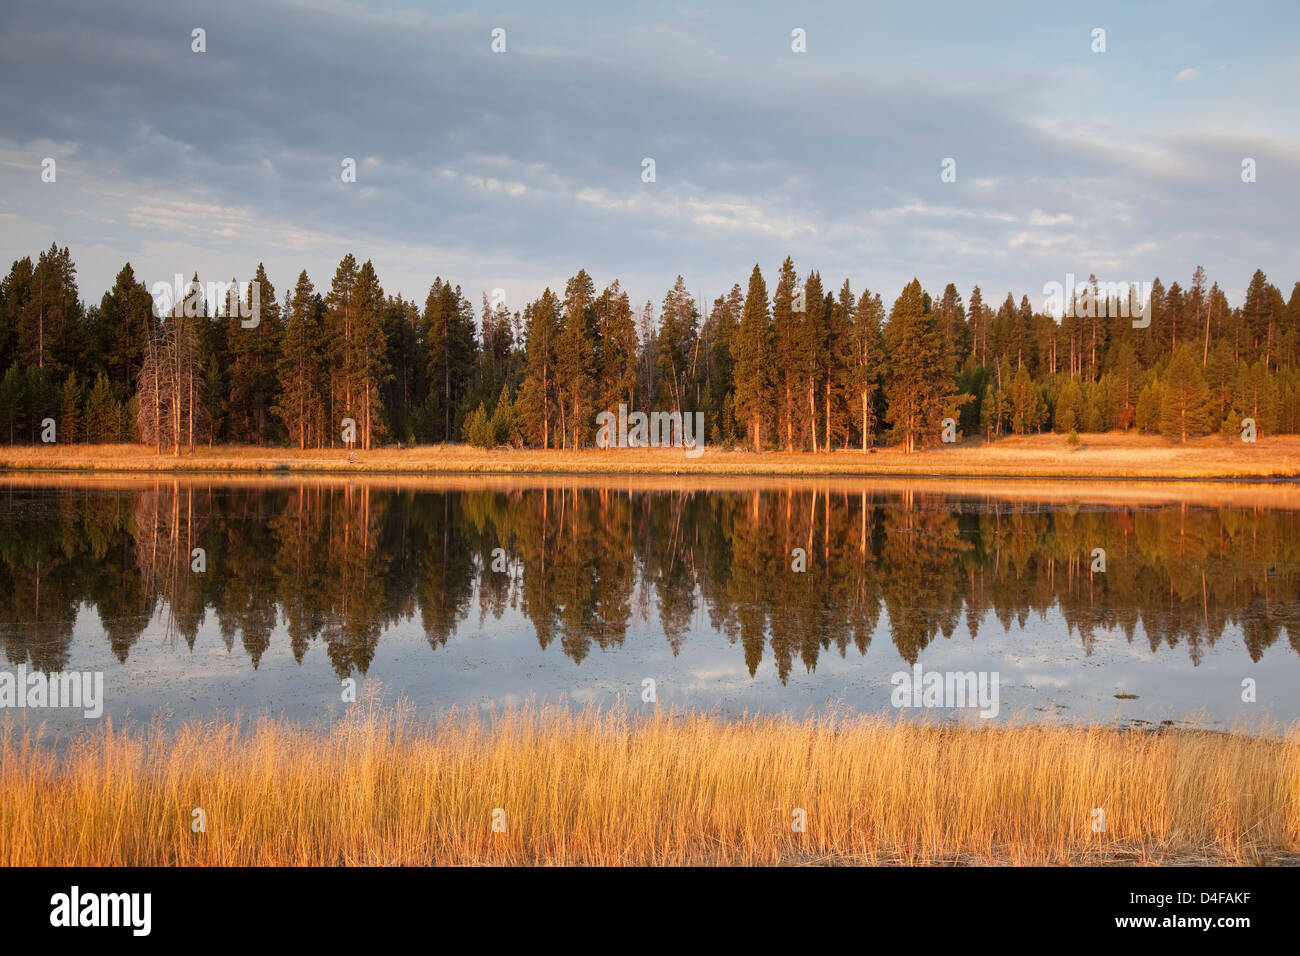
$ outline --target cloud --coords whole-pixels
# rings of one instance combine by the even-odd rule
[[[1187,83],[1199,76],[1201,72],[1199,68],[1186,68],[1179,71],[1175,76],[1175,81],[1179,83]]]
[[[926,37],[927,56],[914,62],[887,39],[908,25],[844,5],[813,31],[809,54],[789,53],[788,28],[703,8],[681,14],[616,11],[438,15],[378,9],[348,0],[234,0],[203,12],[208,53],[190,52],[193,12],[159,0],[119,9],[49,0],[38,8],[10,5],[0,15],[0,83],[25,95],[0,98],[0,203],[6,211],[5,253],[33,253],[55,240],[73,246],[84,294],[96,299],[124,261],[170,276],[177,258],[206,275],[246,274],[263,257],[281,289],[304,267],[322,285],[346,251],[374,259],[386,288],[422,300],[434,275],[451,276],[473,299],[508,276],[544,280],[584,268],[604,281],[620,278],[634,301],[658,300],[679,272],[696,288],[716,293],[745,280],[755,261],[769,275],[789,253],[798,267],[892,294],[915,273],[928,285],[1033,290],[1083,256],[1100,253],[1130,276],[1188,274],[1200,261],[1232,292],[1259,266],[1281,283],[1300,256],[1294,231],[1300,156],[1281,85],[1262,85],[1250,108],[1263,120],[1249,137],[1234,124],[1231,103],[1192,128],[1168,112],[1183,99],[1166,81],[1173,64],[1161,64],[1145,86],[1107,57],[1088,57],[1081,68],[1035,57],[1032,32],[1061,26],[1029,17],[1014,37],[971,37],[962,29]],[[1241,156],[1256,157],[1262,174],[1246,193],[1239,178]],[[58,185],[38,184],[43,155],[59,157]],[[490,53],[490,30],[508,29],[508,53]],[[1084,123],[1064,102],[1084,102],[1102,115]],[[940,160],[957,158],[958,181],[940,182]],[[357,183],[341,182],[340,161],[358,159]],[[641,183],[641,159],[655,157],[657,182]],[[1225,57],[1237,65],[1246,54],[1227,37]],[[869,26],[876,43],[851,42]],[[519,286],[511,299],[539,293]]]

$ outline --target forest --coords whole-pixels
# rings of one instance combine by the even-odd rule
[[[82,301],[70,250],[53,246],[13,263],[0,289],[0,443],[141,443],[170,454],[218,444],[357,448],[465,442],[482,447],[591,448],[600,412],[619,408],[704,415],[707,444],[760,451],[865,451],[883,442],[910,450],[939,443],[945,417],[953,419],[960,436],[991,441],[1008,434],[1133,431],[1179,442],[1209,434],[1238,435],[1249,418],[1257,435],[1300,433],[1300,281],[1287,296],[1258,269],[1236,306],[1199,266],[1185,285],[1152,280],[1146,327],[1137,327],[1116,301],[1093,301],[1086,288],[1059,319],[1010,294],[994,309],[977,284],[965,299],[952,282],[934,297],[914,278],[887,307],[881,293],[826,284],[817,270],[801,276],[787,256],[770,291],[760,267],[710,304],[697,300],[681,275],[659,303],[633,304],[616,279],[599,292],[586,270],[513,311],[498,297],[475,306],[452,280],[435,277],[424,303],[385,293],[373,263],[345,255],[326,289],[302,271],[280,297],[260,264],[251,281],[230,284],[224,301],[207,301],[197,274],[176,308],[162,309],[128,262],[96,305]]]

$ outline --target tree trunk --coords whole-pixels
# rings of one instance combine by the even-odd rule
[[[810,420],[810,433],[812,444],[812,450],[814,454],[818,452],[818,446],[817,427],[815,419],[815,383],[810,380],[808,398],[809,396]]]
[[[868,392],[863,389],[862,396],[862,446],[863,454],[867,454],[868,440]]]
[[[830,382],[828,378],[825,390],[826,422],[826,429],[824,447],[828,453],[831,449],[831,397]]]

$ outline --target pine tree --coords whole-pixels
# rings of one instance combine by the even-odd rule
[[[979,365],[986,365],[987,329],[983,300],[980,288],[977,284],[973,289],[968,304],[967,311],[968,339],[970,343],[971,355]]]
[[[1036,389],[1026,366],[1021,365],[1012,381],[1009,394],[1011,422],[1013,431],[1021,435],[1038,430],[1043,415]]]
[[[733,402],[734,414],[738,425],[743,423],[755,452],[762,451],[763,426],[772,411],[772,383],[770,378],[773,355],[771,316],[768,309],[767,290],[759,266],[755,265],[750,278],[740,322],[730,346],[734,365],[735,390]]]
[[[325,347],[323,317],[317,312],[315,290],[305,269],[299,275],[289,306],[285,310],[285,327],[277,369],[279,388],[274,410],[284,424],[291,441],[305,449],[312,442],[319,444],[323,437],[320,420],[323,416],[319,399]]]
[[[744,306],[744,294],[737,283],[726,297],[717,297],[702,334],[706,359],[707,397],[705,410],[711,421],[711,440],[717,443],[733,444],[737,434],[733,405],[734,393],[734,360],[731,353],[731,347]]]
[[[282,353],[280,308],[263,266],[259,263],[253,282],[248,284],[243,313],[251,312],[255,282],[258,288],[259,315],[244,318],[234,310],[228,311],[224,320],[227,324],[227,337],[230,344],[229,390],[231,408],[233,412],[232,434],[238,441],[261,445],[271,438],[270,429],[279,386],[278,359]]]
[[[67,247],[60,249],[53,243],[49,249],[41,254],[34,270],[26,303],[19,317],[17,336],[18,354],[26,363],[45,370],[51,375],[60,378],[76,366],[85,347],[84,336],[83,309],[78,296],[76,270]]]
[[[515,424],[513,410],[513,404],[507,386],[503,384],[489,422],[491,430],[493,447],[509,443],[515,431]]]
[[[861,442],[864,455],[873,442],[877,418],[875,405],[881,366],[883,307],[879,293],[873,296],[868,288],[859,297],[853,313],[851,371],[851,390],[861,414]]]
[[[777,287],[773,295],[772,320],[772,344],[776,366],[771,372],[779,406],[780,425],[784,433],[787,451],[793,451],[794,441],[793,434],[801,375],[804,365],[800,352],[800,315],[795,312],[795,294],[797,278],[792,260],[788,256],[781,266]]]
[[[372,262],[368,259],[358,268],[354,290],[354,312],[352,348],[354,356],[351,367],[355,377],[351,391],[359,413],[357,423],[363,449],[368,450],[374,446],[375,439],[383,433],[383,412],[381,390],[389,375],[387,343],[384,328],[385,298]],[[467,380],[472,371],[472,363],[464,369],[463,379]],[[471,345],[473,324],[472,313],[468,323]],[[462,316],[458,323],[465,324]]]
[[[1188,345],[1184,344],[1176,348],[1164,377],[1160,417],[1160,431],[1165,437],[1186,443],[1188,437],[1197,437],[1209,433],[1211,422],[1211,396],[1200,369]]]
[[[591,406],[595,390],[595,344],[590,333],[590,281],[581,271],[579,276],[571,280],[566,291],[566,308],[557,342],[555,367],[560,429],[561,447],[580,448],[594,427],[595,409]],[[575,293],[575,282],[582,285],[581,290]]]
[[[615,281],[603,291],[595,306],[595,311],[599,333],[600,352],[598,370],[599,406],[604,409],[615,409],[620,402],[626,402],[630,408],[634,407],[638,357],[638,343],[636,327],[628,295]]]
[[[384,413],[384,432],[412,445],[415,440],[411,422],[411,415],[416,397],[427,391],[423,344],[419,334],[420,312],[418,305],[400,295],[387,297],[384,303],[382,323],[386,347],[385,362],[387,373],[380,391]],[[488,367],[490,356],[485,348],[476,371],[475,397],[481,398],[492,393],[500,379],[499,369]],[[495,330],[495,316],[484,297],[484,336],[491,336]],[[509,335],[508,326],[504,334]]]
[[[1066,378],[1058,393],[1053,422],[1055,432],[1065,434],[1080,427],[1083,408],[1083,396],[1078,381],[1071,376]]]
[[[527,305],[524,311],[526,334],[525,376],[519,399],[520,428],[541,448],[552,448],[557,401],[556,361],[560,334],[559,301],[548,287],[539,299]]]
[[[110,381],[105,373],[100,372],[96,377],[85,404],[84,427],[85,440],[92,444],[104,444],[118,441],[120,437],[120,409],[114,397]]]
[[[12,445],[19,437],[22,424],[25,420],[25,400],[24,377],[20,366],[16,363],[10,365],[0,382],[0,426],[3,430],[7,442]]]
[[[695,301],[687,290],[684,277],[678,274],[673,287],[662,302],[655,352],[657,380],[663,384],[655,406],[661,409],[676,411],[693,411],[698,407],[699,401],[695,374],[699,363],[698,350],[699,337],[698,322],[699,314]]]
[[[833,430],[843,434],[843,447],[847,449],[850,437],[850,423],[852,419],[850,404],[853,397],[853,362],[854,356],[853,317],[855,302],[848,279],[845,278],[837,298],[833,300],[827,310],[824,351],[826,359],[826,375],[824,384],[826,433],[824,442],[826,450],[831,450]]]
[[[827,357],[826,346],[827,327],[826,304],[819,272],[813,271],[804,282],[805,310],[798,324],[798,336],[795,356],[791,356],[796,363],[803,392],[806,397],[807,429],[813,453],[818,452],[818,434],[817,399],[819,388],[826,374]]]
[[[461,401],[469,394],[477,358],[472,307],[462,296],[460,288],[436,278],[427,298],[421,322],[423,337],[428,354],[427,374],[433,406],[441,420],[437,440],[449,442],[455,439]]]
[[[136,378],[143,362],[144,347],[151,325],[156,322],[153,300],[146,285],[136,281],[132,267],[128,261],[118,273],[112,289],[103,295],[92,331],[95,347],[117,398],[124,399],[134,391]]]
[[[356,319],[355,289],[358,269],[355,257],[350,252],[339,262],[326,300],[328,308],[327,321],[329,347],[330,399],[329,426],[332,434],[339,434],[344,418],[356,421],[358,402],[352,391],[357,382],[355,325]]]
[[[985,387],[981,402],[981,410],[980,423],[986,437],[986,441],[990,442],[995,438],[1000,437],[1008,403],[1006,394],[996,386],[995,382],[990,381]]]
[[[34,267],[29,256],[13,261],[9,272],[0,284],[0,368],[8,369],[19,358],[17,345],[22,316],[31,291]]]
[[[62,387],[61,402],[61,412],[58,423],[57,435],[60,443],[75,443],[85,439],[82,416],[82,397],[80,384],[75,371],[70,372]]]
[[[1253,363],[1241,363],[1236,376],[1233,406],[1237,422],[1242,418],[1254,419],[1257,435],[1276,433],[1280,407],[1280,395],[1275,377],[1269,370],[1266,360],[1262,356]]]
[[[903,445],[907,454],[934,441],[939,434],[942,418],[958,409],[970,397],[956,395],[949,378],[941,373],[944,365],[944,340],[935,315],[928,309],[926,297],[918,280],[914,278],[905,288],[893,305],[884,333],[885,350],[889,358],[885,387],[891,440]]]

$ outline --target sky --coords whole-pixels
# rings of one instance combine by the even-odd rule
[[[600,288],[617,278],[635,302],[660,301],[678,274],[707,303],[761,266],[771,288],[787,254],[801,275],[819,269],[826,287],[880,292],[887,306],[914,275],[935,295],[953,281],[965,299],[976,282],[995,307],[1008,291],[1041,306],[1044,284],[1094,274],[1103,281],[1188,281],[1200,264],[1237,305],[1257,267],[1289,296],[1300,269],[1300,2],[1227,2],[949,3],[528,3],[480,5],[328,0],[96,3],[6,1],[0,11],[0,256],[6,263],[57,244],[71,247],[83,299],[96,304],[126,260],[146,285],[183,275],[247,280],[262,261],[280,299],[303,268],[323,291],[344,254],[372,259],[386,291],[422,301],[435,277],[451,278],[477,306],[483,293],[502,288],[512,310],[585,267]],[[355,183],[343,181],[346,158],[356,161]],[[1243,182],[1244,160],[1254,160],[1255,182]],[[54,159],[54,182],[42,181],[45,159]],[[205,52],[194,52],[194,29],[204,30]],[[504,53],[492,50],[496,30],[504,30]]]

